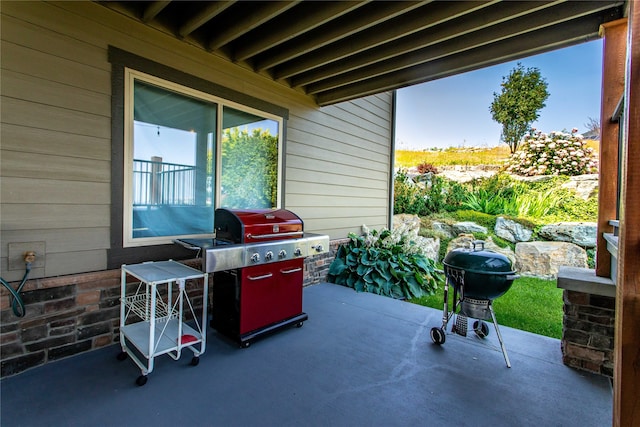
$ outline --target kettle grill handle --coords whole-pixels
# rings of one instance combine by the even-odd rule
[[[515,280],[520,278],[520,275],[516,274],[512,274],[514,275],[509,275],[505,276],[505,279],[508,280]]]
[[[481,240],[476,240],[472,242],[471,241],[472,249],[475,251],[479,249],[476,249],[476,246],[480,246],[480,249],[478,250],[484,250],[485,248],[485,241]]]

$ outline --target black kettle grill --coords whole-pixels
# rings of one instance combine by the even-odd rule
[[[430,332],[431,338],[435,344],[441,345],[445,342],[447,323],[455,316],[455,321],[450,332],[463,336],[467,336],[468,317],[477,319],[473,324],[473,329],[478,337],[485,338],[489,333],[489,329],[485,320],[492,320],[507,367],[511,366],[498,326],[491,302],[501,296],[509,290],[514,280],[519,277],[513,269],[511,262],[505,255],[492,251],[484,249],[485,241],[473,241],[470,248],[460,248],[450,251],[446,256],[443,262],[446,279],[444,290],[444,305],[442,323],[441,327],[433,327]],[[448,305],[448,293],[450,283],[454,287],[453,306],[450,312]]]

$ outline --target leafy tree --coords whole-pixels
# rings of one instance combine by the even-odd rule
[[[540,70],[534,67],[525,69],[519,62],[507,77],[503,76],[501,85],[502,90],[499,94],[494,92],[494,99],[490,107],[493,120],[503,125],[501,138],[509,147],[512,154],[516,152],[520,142],[529,129],[531,124],[539,117],[538,111],[545,107],[545,102],[549,95],[546,81],[541,75]]]

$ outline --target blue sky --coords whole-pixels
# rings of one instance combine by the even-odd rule
[[[396,149],[422,149],[434,147],[485,146],[495,146],[500,144],[501,125],[492,120],[489,108],[493,99],[493,92],[500,92],[502,77],[507,75],[520,61],[525,68],[537,67],[547,82],[550,95],[533,126],[545,132],[569,130],[575,126],[581,132],[586,132],[585,124],[592,118],[599,119],[602,66],[602,40],[598,40],[502,64],[398,90],[396,126]]]

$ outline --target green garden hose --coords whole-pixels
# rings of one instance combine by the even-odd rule
[[[20,295],[20,293],[26,282],[29,274],[31,270],[31,262],[26,262],[25,272],[21,282],[15,291],[12,286],[2,278],[0,276],[0,280],[2,284],[9,292],[12,295],[11,300],[11,304],[13,312],[17,317],[24,317],[26,313],[25,305]]]

